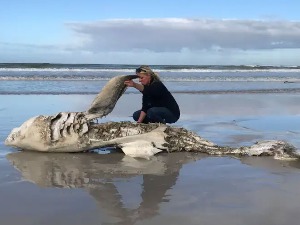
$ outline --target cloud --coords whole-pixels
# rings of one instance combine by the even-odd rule
[[[222,51],[222,49],[259,50],[300,48],[300,22],[286,21],[239,20],[193,19],[182,19],[171,18],[167,19],[121,19],[103,20],[94,22],[84,23],[79,22],[65,23],[71,29],[79,40],[82,40],[80,48],[84,50],[95,52],[116,51],[138,51],[145,50],[153,52],[179,52],[184,49],[195,50],[207,50]]]
[[[39,44],[34,44],[20,43],[0,42],[0,49],[3,51],[7,50],[10,51],[34,51],[43,50],[52,51],[63,50],[65,47],[52,44],[47,44],[49,45],[43,44],[45,45]]]
[[[246,64],[283,65],[298,65],[300,54],[300,22],[293,21],[255,20],[246,20],[188,19],[116,19],[82,23],[78,22],[66,23],[67,27],[72,31],[71,36],[63,37],[60,42],[52,43],[47,42],[40,44],[33,42],[25,43],[5,42],[0,40],[0,62],[42,62],[65,63],[110,63],[133,64]]]

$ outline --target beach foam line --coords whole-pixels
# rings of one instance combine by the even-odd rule
[[[170,91],[175,94],[200,94],[204,95],[209,94],[270,94],[277,93],[275,94],[286,93],[300,93],[300,88],[288,88],[284,89],[260,89],[238,90],[196,90]],[[0,91],[0,95],[94,95],[100,93],[97,91]],[[139,92],[133,91],[126,91],[125,95],[128,94],[139,94]]]
[[[172,82],[265,82],[300,83],[300,78],[292,76],[276,76],[272,75],[268,76],[235,76],[231,75],[225,76],[217,75],[213,75],[207,76],[209,75],[201,76],[196,75],[194,76],[190,75],[185,77],[184,75],[179,77],[173,76],[161,76],[161,81]],[[0,75],[0,81],[108,81],[114,76],[110,75],[81,74],[73,75],[59,74],[45,75],[41,74],[31,75]]]

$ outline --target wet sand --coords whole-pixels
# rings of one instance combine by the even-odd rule
[[[77,154],[50,154],[30,152],[21,152],[4,146],[3,142],[9,131],[30,117],[42,114],[54,114],[60,111],[81,111],[88,107],[94,96],[87,96],[68,95],[64,96],[36,95],[20,96],[8,95],[0,97],[0,194],[1,200],[0,207],[1,225],[16,224],[28,225],[37,224],[62,224],[66,225],[97,224],[215,224],[229,225],[284,224],[297,224],[300,218],[299,212],[300,200],[300,162],[275,160],[269,157],[212,157],[207,155],[191,153],[164,153],[156,156],[150,160],[135,159],[118,152],[83,153]],[[221,95],[175,94],[182,110],[182,117],[174,126],[183,126],[220,145],[240,146],[253,144],[256,140],[283,139],[293,144],[300,149],[299,133],[300,129],[300,94],[247,94],[239,95],[235,94]],[[131,112],[140,107],[140,96],[136,94],[125,94],[120,100],[115,109],[104,121],[132,120]]]

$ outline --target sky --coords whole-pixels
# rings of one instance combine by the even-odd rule
[[[1,0],[0,17],[0,63],[63,63],[120,64],[142,64],[201,65],[277,65],[300,66],[300,1],[294,0],[201,0],[109,0]]]

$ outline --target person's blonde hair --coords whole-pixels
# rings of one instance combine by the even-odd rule
[[[158,73],[156,73],[152,71],[151,76],[153,79],[153,81],[160,81],[160,79]]]
[[[146,73],[150,75],[154,82],[155,81],[160,81],[160,79],[158,73],[152,71],[152,69],[147,65],[141,65],[140,67],[136,69],[136,73]]]

